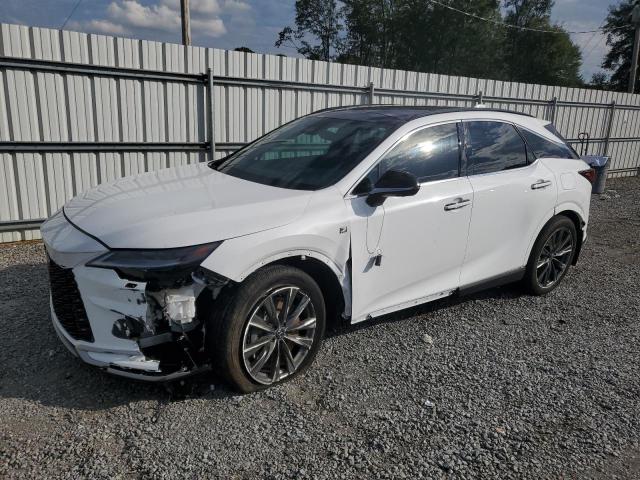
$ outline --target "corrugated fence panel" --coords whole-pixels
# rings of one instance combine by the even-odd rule
[[[481,101],[488,106],[512,110],[547,119],[554,118],[558,129],[580,150],[579,135],[590,134],[589,153],[610,154],[614,176],[637,174],[640,163],[640,107],[640,95],[451,76],[212,49],[14,25],[0,24],[0,57],[107,67],[117,72],[126,69],[151,75],[120,75],[25,67],[0,68],[0,142],[92,142],[148,144],[178,143],[199,146],[191,149],[114,149],[74,151],[0,152],[0,222],[44,219],[62,206],[67,200],[93,186],[133,174],[208,160],[209,156],[210,106],[213,110],[213,136],[216,145],[215,158],[220,158],[242,145],[295,118],[325,108],[370,103],[370,84],[374,85],[374,103],[399,105],[472,106]],[[0,231],[1,242],[38,238],[38,230]],[[155,71],[191,75],[191,81],[151,77]],[[210,68],[214,78],[212,96],[205,78]]]

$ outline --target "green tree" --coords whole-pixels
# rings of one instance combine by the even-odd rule
[[[568,86],[579,86],[583,84],[580,72],[582,61],[580,48],[572,42],[568,33],[562,28],[551,23],[551,11],[554,4],[554,0],[505,0],[504,5],[506,11],[505,22],[518,28],[507,28],[504,47],[506,74],[508,80],[513,81]],[[541,32],[526,29],[546,30]],[[548,33],[549,29],[558,33]]]
[[[398,10],[398,24],[403,26],[398,31],[397,37],[399,45],[395,66],[399,68],[410,69],[456,75],[500,78],[502,74],[501,46],[503,39],[503,32],[493,24],[427,1],[417,0],[405,0]],[[449,0],[444,2],[452,7],[470,14],[496,21],[500,20],[499,0]]]
[[[307,58],[312,59],[329,61],[335,59],[341,44],[341,38],[340,33],[343,28],[341,21],[341,12],[335,0],[296,0],[295,7],[296,14],[295,21],[296,28],[286,27],[280,32],[275,44],[278,48],[286,44],[291,44],[301,54]],[[320,42],[313,45],[310,41]]]
[[[601,90],[610,90],[611,86],[608,75],[603,72],[598,72],[593,74],[590,82],[586,86],[590,88]]]
[[[630,24],[630,19],[631,13],[635,4],[634,0],[625,0],[614,6],[610,6],[608,15],[603,29],[607,36],[606,43],[610,48],[604,59],[602,66],[603,68],[612,72],[609,84],[613,90],[622,91],[626,91],[628,86],[631,66],[631,59],[633,51],[634,33],[634,29],[630,27],[624,28]],[[637,80],[634,91],[638,91],[640,80]]]
[[[395,28],[397,23],[397,11],[399,0],[343,0],[342,14],[344,19],[346,30],[346,37],[343,43],[343,50],[339,58],[340,61],[386,68],[395,64],[397,41]]]
[[[280,33],[276,46],[292,43],[299,52],[308,58],[338,61],[372,66],[456,75],[568,86],[577,86],[583,83],[580,75],[581,53],[564,29],[551,23],[552,0],[502,0],[503,11],[499,0],[343,0],[296,0],[295,28],[287,27]]]
[[[428,0],[344,0],[343,14],[347,33],[340,61],[383,67],[473,76],[479,76],[497,78],[502,70],[500,49],[495,47],[501,42],[502,32],[490,23],[480,21],[460,14]],[[500,20],[499,0],[442,0],[453,7],[477,15]]]

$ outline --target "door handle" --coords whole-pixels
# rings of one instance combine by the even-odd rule
[[[471,204],[471,200],[469,199],[458,198],[455,202],[449,203],[444,205],[444,210],[447,211],[459,209],[467,206]]]
[[[543,179],[539,180],[530,186],[533,189],[542,189],[547,187],[551,185],[553,183],[549,180],[546,180]]]

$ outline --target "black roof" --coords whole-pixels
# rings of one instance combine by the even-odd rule
[[[432,115],[446,113],[469,112],[471,111],[476,112],[485,111],[509,113],[531,117],[531,115],[526,114],[503,109],[488,108],[460,107],[415,106],[381,105],[362,105],[358,106],[335,107],[324,109],[314,113],[336,113],[343,118],[353,118],[374,120],[382,116],[394,118],[402,122],[407,122],[419,118]]]

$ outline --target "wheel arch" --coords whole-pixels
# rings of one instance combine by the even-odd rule
[[[313,278],[319,286],[325,299],[328,325],[334,321],[340,321],[340,317],[349,317],[351,313],[351,295],[350,260],[341,268],[325,255],[317,251],[305,250],[293,250],[295,251],[282,252],[264,259],[242,273],[235,281],[239,283],[243,281],[250,275],[269,266],[276,265],[285,265],[294,267],[303,271]]]
[[[578,212],[574,210],[567,209],[561,211],[556,214],[556,216],[564,216],[568,218],[573,222],[576,229],[577,234],[576,243],[576,248],[572,260],[571,264],[576,265],[581,251],[584,239],[584,235],[582,234],[584,226],[586,223],[582,217]]]
[[[564,208],[551,210],[544,218],[545,218],[538,227],[535,236],[532,236],[526,252],[526,255],[523,260],[523,265],[526,265],[531,254],[534,244],[547,224],[555,218],[559,216],[564,216],[570,219],[574,223],[577,233],[578,233],[576,241],[576,252],[572,260],[572,265],[576,265],[584,239],[580,232],[583,232],[583,228],[586,223],[583,218],[582,213],[564,204]]]
[[[340,322],[342,317],[348,315],[350,307],[348,300],[351,295],[345,290],[350,287],[350,281],[346,287],[336,273],[328,264],[314,257],[297,255],[282,258],[268,264],[264,267],[271,265],[285,265],[300,269],[309,275],[317,283],[321,290],[325,301],[326,317],[327,325],[335,326],[335,322]]]

